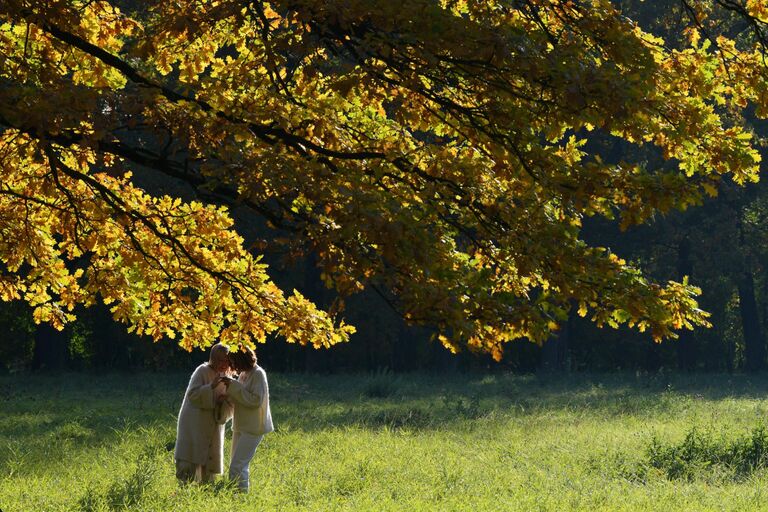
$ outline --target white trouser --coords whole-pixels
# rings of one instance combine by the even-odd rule
[[[229,478],[237,481],[239,489],[247,492],[249,488],[249,465],[255,453],[256,449],[262,440],[264,435],[256,436],[242,432],[233,432],[232,445],[232,452],[229,470]]]

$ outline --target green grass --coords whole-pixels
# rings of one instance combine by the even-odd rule
[[[24,376],[0,377],[0,508],[3,512],[60,511],[369,510],[768,510],[768,435],[762,430],[768,417],[768,377],[677,375],[647,378],[624,375],[587,375],[563,377],[390,375],[381,373],[369,376],[270,375],[273,414],[278,431],[265,437],[251,466],[251,494],[237,494],[223,481],[213,485],[180,488],[175,481],[171,448],[175,437],[175,417],[188,376],[179,374]]]

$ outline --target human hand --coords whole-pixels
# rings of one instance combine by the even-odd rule
[[[225,392],[222,394],[218,395],[216,399],[217,403],[222,404],[220,403],[227,402],[228,397]]]

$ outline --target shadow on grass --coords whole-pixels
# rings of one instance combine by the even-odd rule
[[[693,402],[713,402],[731,398],[763,400],[768,394],[768,377],[744,375],[636,375],[632,374],[578,375],[455,375],[446,376],[428,375],[395,375],[389,384],[383,383],[381,376],[278,376],[272,397],[278,426],[309,431],[338,427],[387,428],[417,430],[462,428],[470,421],[493,415],[520,419],[544,415],[573,413],[603,417],[630,416],[654,418],[688,409]]]
[[[768,378],[763,376],[735,375],[631,375],[625,374],[587,375],[531,375],[527,376],[459,374],[443,375],[408,374],[394,375],[386,371],[370,375],[270,375],[271,402],[278,430],[318,431],[331,428],[398,429],[421,431],[436,429],[466,428],[487,416],[502,415],[513,419],[574,412],[586,415],[656,417],[662,414],[672,414],[696,401],[716,401],[729,398],[762,399],[768,395]],[[109,447],[127,434],[150,426],[158,430],[163,446],[172,449],[175,435],[175,419],[188,378],[186,373],[93,376],[78,374],[13,376],[0,378],[0,386],[11,391],[0,399],[4,414],[0,419],[0,471],[14,473],[32,467],[40,468],[50,459],[60,460],[89,448]]]
[[[0,418],[0,472],[13,475],[30,474],[41,474],[51,462],[81,458],[86,450],[109,449],[128,436],[145,434],[151,430],[160,437],[163,444],[173,443],[175,435],[175,416],[179,408],[187,377],[180,375],[137,376],[127,375],[98,376],[75,374],[33,375],[0,378],[0,386],[11,391],[2,399],[3,414]]]

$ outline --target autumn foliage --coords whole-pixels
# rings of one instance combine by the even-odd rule
[[[655,283],[609,249],[587,245],[579,235],[585,216],[617,218],[625,227],[717,194],[722,179],[757,181],[760,156],[742,119],[746,109],[768,118],[768,95],[762,30],[768,20],[764,2],[749,0],[735,14],[753,22],[737,41],[709,30],[706,20],[729,8],[717,2],[686,3],[691,21],[685,49],[673,49],[618,12],[610,2],[413,0],[406,2],[184,0],[160,1],[5,0],[0,5],[0,250],[3,300],[24,299],[35,308],[35,319],[62,326],[76,304],[103,300],[129,329],[156,337],[177,338],[186,349],[214,341],[251,344],[276,331],[290,341],[325,347],[348,339],[354,329],[294,292],[286,295],[271,282],[260,257],[245,249],[224,204],[242,203],[268,222],[276,235],[265,244],[282,244],[295,253],[315,252],[325,280],[345,296],[373,285],[411,322],[436,324],[442,342],[454,351],[464,346],[501,356],[504,343],[518,338],[545,339],[573,308],[599,325],[630,324],[660,339],[708,322],[694,300],[698,290],[687,282]],[[597,137],[619,139],[662,152],[669,166],[646,169],[642,161],[608,162],[584,150]],[[138,167],[188,182],[199,192],[199,202],[154,196],[133,186],[130,172]]]

